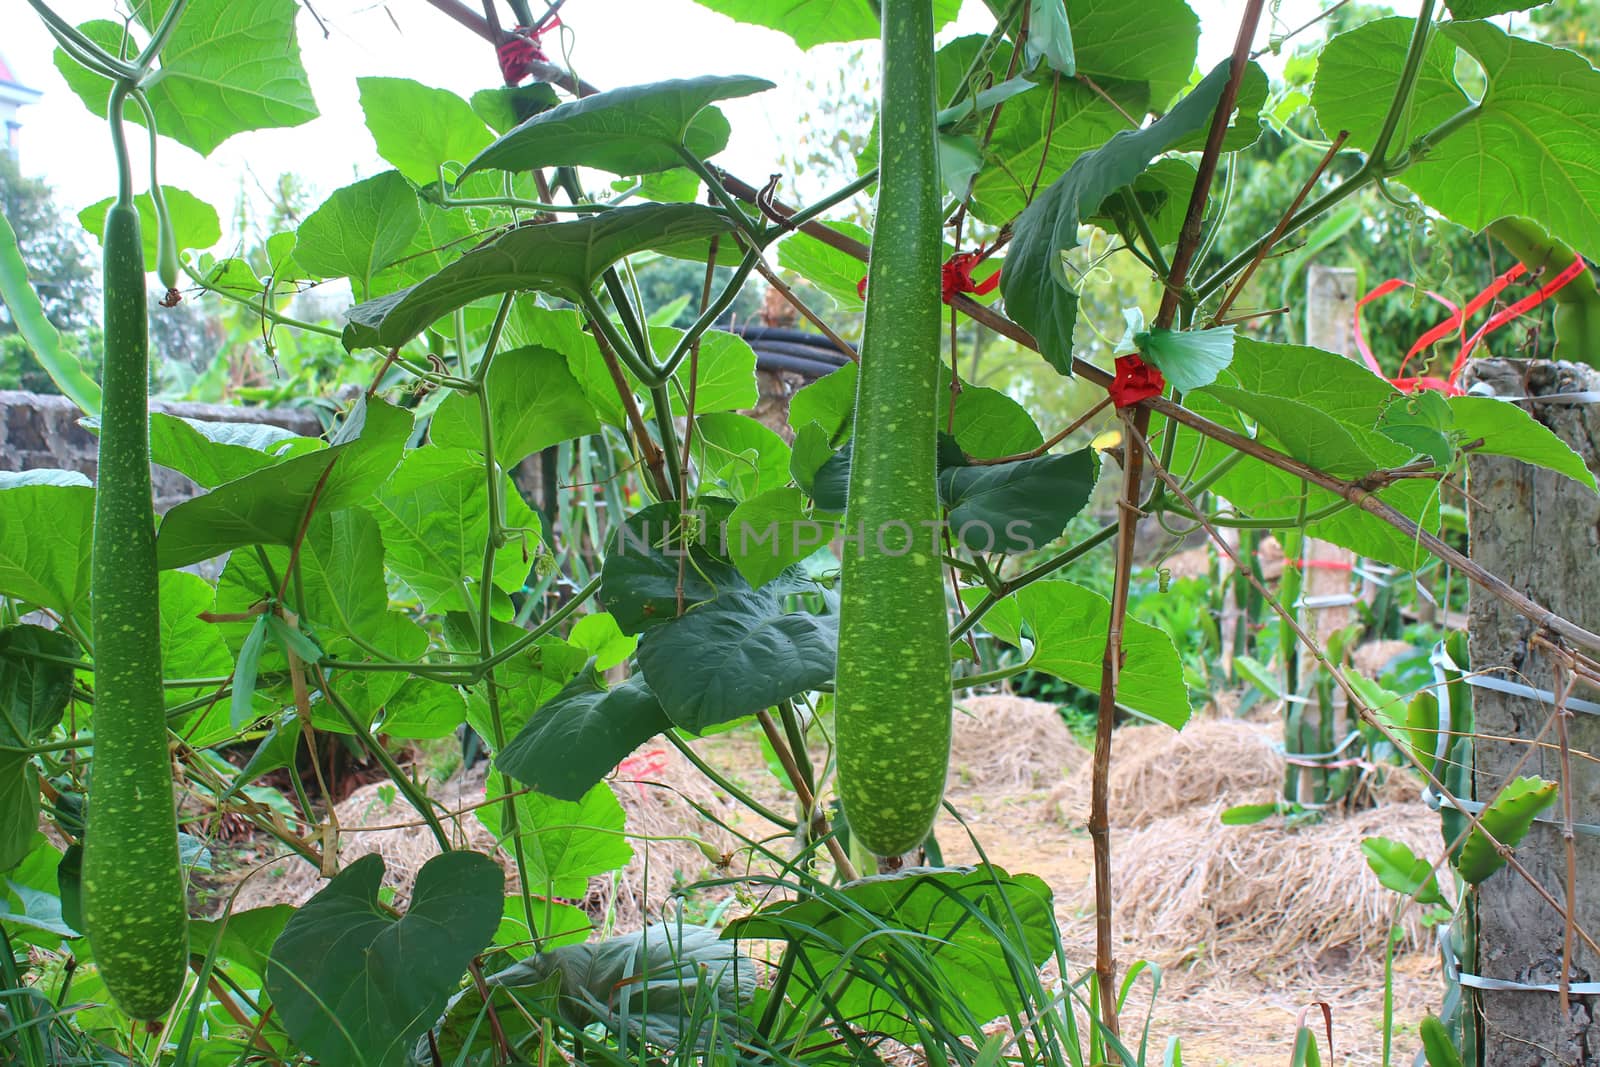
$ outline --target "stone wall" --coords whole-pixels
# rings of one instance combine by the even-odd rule
[[[0,390],[0,472],[50,468],[78,471],[93,480],[96,473],[97,436],[81,425],[82,413],[67,397]],[[201,421],[248,422],[275,425],[305,436],[320,436],[325,429],[312,411],[297,409],[267,409],[192,403],[152,403],[152,410]],[[197,486],[181,475],[157,466],[154,479],[156,511],[161,512],[199,492]]]

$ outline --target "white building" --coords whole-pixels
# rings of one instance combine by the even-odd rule
[[[42,94],[17,82],[4,59],[0,56],[0,149],[16,151],[17,131],[21,128],[15,114],[19,108],[37,101]]]

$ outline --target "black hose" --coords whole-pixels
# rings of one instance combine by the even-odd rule
[[[769,372],[786,372],[799,374],[809,379],[821,378],[839,369],[837,366],[790,355],[757,351],[757,368]]]

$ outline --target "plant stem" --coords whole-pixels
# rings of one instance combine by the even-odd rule
[[[1368,154],[1369,158],[1381,168],[1384,164],[1388,149],[1401,123],[1409,114],[1411,102],[1427,49],[1432,27],[1432,17],[1436,0],[1422,0],[1416,19],[1397,87],[1385,117],[1383,125]]]
[[[137,79],[141,85],[148,79],[148,74],[166,45],[188,5],[189,0],[172,0],[155,30],[150,41],[140,55],[137,62]]]
[[[676,730],[668,730],[663,736],[690,764],[715,785],[758,816],[791,833],[795,831],[798,825],[796,821],[779,815],[748,794],[698,755],[688,743],[679,736]]]

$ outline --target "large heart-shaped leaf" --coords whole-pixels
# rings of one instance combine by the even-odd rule
[[[809,49],[818,44],[878,38],[880,32],[876,5],[869,0],[735,0],[698,0],[702,5],[739,21],[770,28],[789,35],[801,49]],[[933,0],[936,25],[942,26],[956,17],[960,6],[959,0]]]
[[[262,544],[292,545],[310,508],[329,511],[366,502],[399,461],[412,426],[412,414],[380,400],[362,400],[329,448],[293,458],[244,476],[176,506],[163,519],[157,543],[162,568],[174,568],[196,563],[243,545]]]
[[[1056,940],[1050,888],[1036,875],[1011,875],[999,867],[912,869],[861,879],[819,896],[772,905],[726,926],[724,937],[783,940],[804,958],[794,969],[794,981],[813,995],[842,990],[835,1010],[853,1026],[913,1040],[917,1024],[904,1016],[906,1001],[950,1006],[938,1021],[972,1037],[988,1021],[1023,1009],[1013,968],[1019,955],[1038,966],[1051,954]],[[886,967],[895,975],[892,989],[881,979]],[[898,956],[902,951],[914,953],[915,964]],[[840,973],[855,976],[855,981],[839,983]]]
[[[415,190],[398,171],[387,171],[337,190],[299,225],[294,248],[295,262],[319,277],[347,277],[358,294],[368,294],[375,274],[404,256],[422,220]]]
[[[608,689],[596,673],[593,659],[584,670],[538,711],[496,757],[496,768],[539,792],[562,800],[578,801],[636,747],[673,726],[642,676],[636,676]]]
[[[725,148],[731,130],[725,116],[707,106],[717,100],[748,96],[774,87],[772,81],[744,76],[704,76],[621,88],[585,97],[534,116],[484,148],[465,168],[462,177],[483,169],[522,171],[558,166],[589,166],[619,174],[638,175],[676,168],[684,163],[679,149],[685,147],[699,159],[707,159]]]
[[[1055,540],[1088,501],[1098,475],[1097,455],[1092,448],[1071,453],[1045,456],[998,465],[948,467],[939,473],[939,493],[947,510],[950,533],[956,542],[974,553],[1010,553],[1034,551]]]
[[[1008,314],[1034,335],[1046,360],[1061,374],[1071,374],[1072,330],[1076,320],[1077,298],[1061,256],[1078,244],[1078,225],[1114,191],[1133,182],[1147,168],[1154,157],[1206,125],[1211,119],[1230,71],[1226,61],[1218,66],[1161,119],[1139,130],[1120,132],[1100,147],[1079,156],[1063,176],[1037,197],[1017,219],[1001,282]]]
[[[624,832],[625,814],[609,784],[597,783],[579,801],[567,801],[539,793],[525,792],[497,771],[488,777],[486,797],[494,801],[513,791],[521,793],[512,800],[517,814],[516,838],[521,841],[521,857],[526,884],[545,897],[582,898],[590,878],[626,865],[634,853]],[[511,852],[511,827],[505,816],[503,802],[479,808],[478,818],[491,832],[504,839],[504,847]]]
[[[644,635],[638,650],[639,665],[667,715],[681,728],[697,733],[762,710],[806,690],[815,688],[833,677],[838,633],[838,615],[786,610],[781,597],[769,587],[758,591],[725,594]]]
[[[0,872],[7,872],[22,862],[31,850],[38,825],[38,807],[39,785],[36,771],[27,753],[0,752]]]
[[[0,629],[0,745],[11,748],[24,748],[42,739],[61,719],[71,694],[74,669],[62,662],[36,658],[36,654],[44,653],[58,660],[74,660],[82,653],[75,641],[61,632],[24,624]]]
[[[667,251],[728,232],[734,224],[718,210],[690,204],[648,204],[618,208],[581,220],[518,227],[460,258],[423,282],[353,307],[348,313],[344,339],[345,347],[391,347],[406,343],[434,321],[477,299],[517,290],[543,290],[574,300],[583,296],[605,268],[628,255],[648,250]]]
[[[480,582],[484,546],[489,530],[488,495],[481,458],[464,449],[429,446],[411,451],[368,504],[382,531],[387,565],[417,596],[428,610],[440,612],[475,610],[476,583]],[[520,589],[531,567],[515,548],[499,553],[494,576],[497,586],[510,590]],[[507,480],[502,490],[508,527],[538,530],[538,520]]]
[[[150,416],[151,453],[153,462],[181,473],[205,488],[212,488],[273,465],[294,455],[321,449],[325,444],[318,439],[300,436],[277,426],[262,423],[222,422],[188,419],[162,412],[152,412]]]
[[[1471,107],[1472,115],[1416,159],[1398,178],[1437,211],[1474,231],[1511,214],[1534,220],[1585,257],[1600,257],[1600,171],[1593,146],[1600,141],[1600,73],[1575,52],[1529,39],[1510,36],[1491,22],[1471,21],[1444,25],[1431,37],[1408,111],[1406,129],[1410,138],[1423,136]],[[1321,55],[1312,101],[1324,131],[1349,130],[1351,145],[1370,148],[1381,128],[1415,22],[1409,18],[1393,18],[1370,22],[1331,40]],[[1487,77],[1487,88],[1476,107],[1455,79],[1457,46],[1472,56]]]
[[[438,169],[441,164],[467,161],[489,144],[493,137],[466,101],[447,90],[434,88],[407,78],[369,77],[357,79],[362,110],[380,156],[409,180],[421,186],[439,181]]]
[[[1024,588],[986,613],[982,624],[1004,641],[1021,646],[1025,638],[1034,643],[1027,665],[1092,692],[1099,692],[1110,610],[1109,601],[1092,591],[1065,581],[1040,581]],[[1191,711],[1181,663],[1169,637],[1160,629],[1128,616],[1122,637],[1126,656],[1119,675],[1117,704],[1178,729],[1186,723]],[[982,598],[982,590],[966,590],[962,598],[970,606]]]
[[[528,456],[558,442],[599,432],[600,425],[593,409],[561,353],[542,347],[527,347],[496,354],[487,378],[496,461],[509,470]],[[483,450],[484,446],[481,412],[478,397],[454,392],[438,406],[429,433],[435,444]]]
[[[163,198],[174,237],[180,249],[210,249],[221,239],[220,220],[214,207],[182,189],[162,185]],[[140,217],[144,257],[147,268],[154,269],[157,263],[159,226],[154,203],[149,193],[141,193],[135,196],[135,205]],[[77,216],[85,229],[99,240],[103,237],[105,216],[114,200],[108,197],[82,210]]]
[[[0,593],[87,624],[94,497],[93,489],[80,485],[24,483],[0,488]],[[41,536],[38,531],[49,531],[48,536]]]
[[[234,134],[249,130],[300,125],[319,115],[301,60],[293,23],[300,7],[292,0],[260,0],[246,5],[229,0],[191,0],[164,48],[157,74],[148,84],[147,95],[161,132],[205,156]],[[108,110],[110,82],[78,65],[57,49],[55,65],[92,113],[103,117]],[[98,20],[80,27],[89,37],[116,55],[137,49],[142,42],[126,42],[122,23]],[[152,30],[168,4],[141,2],[132,6],[145,31]],[[130,104],[126,116],[142,124],[142,113]]]
[[[378,904],[384,861],[373,853],[355,860],[295,913],[273,945],[265,981],[283,1024],[295,1041],[329,1067],[393,1067],[406,1063],[410,1043],[438,1017],[474,955],[486,946],[498,926],[503,906],[504,874],[492,859],[478,852],[454,851],[431,858],[419,871],[407,913],[397,920]]]
[[[660,924],[595,943],[566,946],[534,956],[486,979],[490,986],[515,989],[539,986],[559,974],[559,1012],[577,1029],[599,1021],[615,1032],[642,1035],[647,1042],[666,1049],[702,1045],[715,1032],[723,1040],[749,1023],[741,1021],[737,1010],[754,996],[757,966],[711,928],[680,923]]]
[[[660,502],[630,516],[610,536],[601,574],[600,599],[624,633],[637,633],[677,617],[682,611],[723,594],[748,590],[749,586],[721,549],[720,529],[733,507],[730,501],[708,498],[698,501],[698,508],[681,514],[675,502]]]

